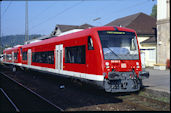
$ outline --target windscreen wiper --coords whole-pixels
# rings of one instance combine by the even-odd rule
[[[111,48],[106,45],[109,50],[116,56],[121,60],[121,57],[117,54],[111,49],[109,49]]]

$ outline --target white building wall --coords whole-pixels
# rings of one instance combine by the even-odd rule
[[[140,50],[142,47],[140,43],[150,38],[151,37],[146,36],[148,37],[143,36],[139,36],[137,37],[139,46]]]
[[[167,1],[169,0],[157,0],[157,20],[159,20],[167,18]]]
[[[169,58],[170,60],[170,0],[157,0],[157,63],[160,64],[166,64],[166,62]]]
[[[153,67],[154,65],[155,63],[156,65],[156,45],[148,45],[146,44],[145,46],[141,44],[140,43],[150,38],[149,36],[138,36],[137,39],[138,37],[139,49],[140,47],[140,52],[144,54],[140,57],[145,57],[141,59],[145,59],[141,61],[145,61],[141,63],[144,64],[145,67]]]
[[[156,45],[145,45],[141,47],[141,52],[143,52],[145,56],[143,57],[145,57],[144,61],[145,65],[145,67],[153,67],[154,65],[155,63],[156,65]]]

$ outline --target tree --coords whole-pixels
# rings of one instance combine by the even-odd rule
[[[155,18],[156,20],[157,18],[157,5],[155,4],[152,9],[152,13],[149,15]]]

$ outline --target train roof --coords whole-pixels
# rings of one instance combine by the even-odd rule
[[[15,50],[23,46],[24,45],[17,45],[12,48],[7,48],[2,52],[7,52]]]
[[[74,39],[84,36],[90,35],[92,33],[96,31],[105,30],[116,30],[115,28],[117,28],[117,30],[121,31],[123,31],[136,32],[132,29],[130,29],[122,27],[116,27],[114,28],[113,26],[105,26],[101,27],[94,27],[90,28],[80,31],[64,35],[60,36],[57,36],[49,39],[43,40],[39,42],[31,43],[32,44],[23,45],[22,48],[28,48],[34,46],[38,46],[44,44],[49,44],[54,43],[58,41],[58,42],[67,40]]]

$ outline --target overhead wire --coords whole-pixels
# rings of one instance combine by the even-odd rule
[[[10,1],[8,5],[2,14],[2,18],[3,17],[9,8],[12,3],[12,1]]]
[[[48,7],[43,9],[43,10],[38,13],[37,14],[37,15],[36,15],[29,21],[31,22],[35,20],[36,18],[37,20],[37,16],[38,14],[39,16],[40,18],[40,14],[41,15],[48,11],[50,9],[56,4],[54,2],[53,4],[48,6]],[[56,1],[55,0],[55,2],[56,2]]]
[[[1,47],[3,47],[2,38],[2,33],[1,35],[2,31],[2,23],[1,25],[2,21],[2,18],[8,10],[10,6],[12,3],[12,1],[10,1],[3,13],[0,13],[0,23],[1,21],[0,26],[1,27],[0,30],[1,28],[0,33],[0,43]],[[0,9],[2,5],[2,1],[0,1],[1,2],[0,5],[1,3],[0,7]],[[1,12],[1,8],[0,10]]]
[[[141,3],[135,6],[134,4],[135,7],[130,8],[124,11],[128,11],[134,9],[132,10],[137,11],[138,8],[140,8],[145,5],[149,3],[148,2],[145,2]],[[121,15],[121,13],[116,14],[119,15],[117,14]],[[140,4],[141,4],[141,5],[140,6]],[[143,7],[143,9],[144,9],[144,8]]]
[[[30,30],[32,30],[40,25],[45,23],[49,21],[50,20],[51,20],[58,16],[71,9],[77,6],[83,2],[85,0],[81,0],[81,2],[79,2],[67,8],[53,16],[48,18],[45,20],[31,27]]]
[[[32,27],[31,26],[31,30],[46,22],[49,22],[47,21],[55,18],[55,17],[61,15],[59,14],[63,14],[66,10],[67,11],[72,8],[76,6],[82,2],[82,1],[78,3],[77,3],[72,6],[67,8],[53,16],[48,18],[49,19],[47,19]],[[135,7],[139,7],[139,5],[144,3],[145,2],[147,1],[145,1],[137,3],[125,8],[117,10],[117,12],[120,11],[124,10],[127,11],[126,9],[135,8]],[[101,19],[104,19],[109,18],[107,17],[103,18]],[[116,13],[116,10],[115,11]],[[101,18],[101,17],[100,16],[100,18]],[[94,22],[95,22],[95,21],[94,20]],[[39,30],[40,30],[40,29],[39,28]]]
[[[137,3],[132,5],[125,8],[124,8],[117,10],[113,11],[115,12],[110,12],[113,13],[120,11],[124,11],[122,10],[127,11],[127,9],[138,7],[139,7],[139,5],[144,3],[145,2],[147,1],[142,1],[144,2]],[[99,20],[103,19],[103,20],[108,18],[112,16],[111,15],[104,18],[100,17],[98,18],[102,18]],[[94,22],[96,21],[91,20]]]

